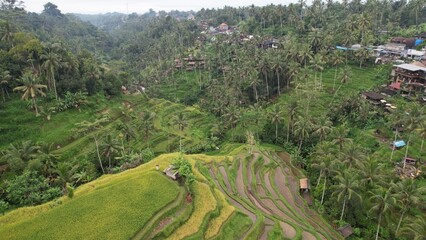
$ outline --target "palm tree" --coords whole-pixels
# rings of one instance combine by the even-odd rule
[[[179,141],[179,149],[181,153],[182,151],[182,135],[185,128],[187,127],[188,123],[188,122],[183,112],[179,112],[173,119],[173,125],[178,127],[179,132],[180,130],[179,136],[180,140]]]
[[[272,68],[274,71],[276,75],[277,79],[277,83],[278,95],[281,95],[280,76],[283,70],[283,62],[281,58],[281,54],[279,53],[275,55],[274,54],[272,58],[271,57],[272,61]]]
[[[287,111],[289,118],[287,129],[287,138],[286,142],[288,143],[289,141],[290,131],[293,132],[294,119],[298,113],[298,102],[296,101],[291,101],[287,107]]]
[[[360,199],[361,199],[361,197],[357,192],[357,190],[359,186],[359,181],[356,174],[355,175],[353,171],[347,170],[342,172],[341,173],[340,171],[336,177],[338,184],[332,187],[334,191],[331,196],[333,196],[337,195],[337,199],[338,201],[342,201],[343,200],[342,210],[340,218],[340,220],[343,220],[343,217],[347,201],[351,200],[354,195]]]
[[[288,67],[288,74],[287,85],[287,89],[290,88],[290,84],[296,77],[296,80],[300,72],[300,64],[298,63],[299,62],[291,61]]]
[[[36,112],[36,116],[38,116],[39,115],[37,106],[36,101],[37,94],[42,95],[40,96],[45,96],[45,94],[42,90],[43,88],[47,88],[47,86],[45,85],[38,84],[38,78],[37,78],[33,75],[31,73],[27,72],[20,79],[20,80],[23,84],[23,86],[16,87],[12,90],[15,91],[22,91],[23,93],[22,97],[20,98],[23,100],[27,100],[30,96],[32,99],[33,106]]]
[[[314,69],[315,75],[314,73],[315,78],[314,79],[315,85],[317,85],[317,73],[318,71],[322,72],[324,68],[325,67],[323,67],[325,63],[321,54],[317,54],[311,59],[310,64],[311,64],[313,69]],[[321,86],[321,82],[320,80],[319,86]]]
[[[258,65],[259,70],[263,75],[265,78],[266,87],[266,91],[268,98],[270,95],[269,88],[268,77],[270,69],[270,66],[269,59],[267,59],[267,55],[266,55],[262,57],[261,58]]]
[[[315,128],[314,135],[316,135],[320,138],[320,142],[322,142],[325,138],[331,131],[332,130],[331,125],[332,127],[332,123],[330,120],[327,116],[322,116],[324,117],[320,117],[315,123],[314,130]]]
[[[338,67],[339,65],[343,64],[344,60],[344,59],[339,50],[335,50],[334,52],[333,50],[333,55],[331,57],[331,62],[334,67],[335,67],[335,71],[333,85],[333,92],[335,89],[335,85],[337,77],[337,73]]]
[[[406,164],[405,158],[406,159],[408,155],[408,151],[413,133],[417,128],[418,126],[422,126],[424,122],[425,117],[424,110],[418,103],[416,103],[408,110],[408,114],[406,114],[403,120],[404,125],[408,132],[408,138],[405,155],[403,163],[403,170],[405,170]]]
[[[5,102],[5,98],[6,94],[8,95],[7,87],[8,83],[11,78],[10,72],[6,70],[0,72],[0,86],[2,93],[3,102]]]
[[[346,126],[346,124],[343,124],[343,125],[336,127],[332,129],[332,138],[334,139],[333,142],[339,145],[339,152],[342,152],[342,150],[345,144],[352,141],[352,139],[347,137],[349,132],[349,130]]]
[[[283,118],[283,116],[282,118],[283,112],[278,104],[276,104],[273,108],[268,114],[271,120],[271,123],[274,124],[275,124],[275,142],[277,142],[278,136],[278,124],[280,124]]]
[[[379,236],[380,228],[383,215],[389,212],[393,209],[396,204],[396,200],[395,199],[392,195],[392,187],[387,188],[379,187],[373,191],[368,191],[371,196],[369,199],[372,204],[373,204],[370,210],[370,211],[374,211],[378,216],[378,222],[377,226],[376,237],[375,239],[377,240]]]
[[[423,240],[426,235],[426,217],[423,215],[419,214],[419,215],[412,219],[412,221],[401,229],[401,235],[404,235],[415,240]]]
[[[375,184],[377,184],[385,182],[388,177],[388,172],[384,169],[382,164],[374,158],[372,157],[368,157],[362,161],[358,161],[356,165],[358,172],[359,176],[361,177],[360,180],[361,185],[367,189]]]
[[[361,44],[366,45],[364,41],[365,33],[366,29],[370,26],[371,23],[370,22],[369,15],[368,17],[367,13],[362,13],[359,17],[358,22],[357,20],[358,25],[361,30]]]
[[[346,163],[348,168],[351,168],[362,161],[365,155],[364,154],[361,147],[356,143],[352,142],[349,142],[343,149],[343,162]]]
[[[321,205],[323,204],[325,193],[326,188],[327,184],[327,180],[330,174],[336,169],[335,167],[334,156],[331,154],[326,154],[325,156],[321,156],[319,162],[320,163],[314,163],[311,165],[312,167],[320,170],[320,174],[319,179],[321,179],[321,175],[323,177],[324,181],[323,186],[323,190],[321,200]]]
[[[426,193],[426,186],[418,186],[414,180],[410,178],[398,182],[399,183],[392,183],[393,192],[393,196],[398,203],[398,208],[400,208],[400,216],[397,227],[395,231],[395,235],[397,235],[402,222],[406,213],[410,212],[413,209],[423,203],[423,199]]]
[[[308,138],[310,133],[312,129],[312,125],[311,120],[309,116],[304,116],[306,117],[299,116],[298,120],[295,123],[295,127],[294,132],[299,138],[299,146],[298,148],[300,152],[301,150],[301,148],[304,140]]]
[[[261,83],[258,72],[256,69],[253,69],[253,70],[249,72],[249,77],[250,81],[249,83],[250,85],[253,89],[254,95],[255,93],[255,97],[257,104],[259,101],[258,90],[257,90]]]
[[[3,23],[1,29],[1,41],[4,41],[8,43],[12,46],[12,48],[14,47],[13,38],[14,38],[14,34],[12,30],[12,28],[9,22],[7,21]]]
[[[112,135],[108,134],[110,135],[107,135],[100,147],[102,150],[101,156],[102,155],[109,159],[108,160],[109,164],[109,168],[111,168],[112,167],[111,162],[111,158],[114,154],[119,152],[119,150],[123,150],[122,146],[121,145],[118,141],[118,140],[112,137]]]
[[[352,74],[351,68],[349,66],[345,66],[341,72],[340,74],[340,78],[341,84],[337,90],[336,91],[333,97],[333,103],[334,99],[341,87],[349,81],[350,81]]]
[[[43,142],[39,144],[39,148],[38,150],[41,155],[40,156],[41,160],[43,164],[43,170],[44,176],[50,179],[52,179],[52,175],[53,175],[56,164],[58,161],[58,157],[57,155],[53,153],[54,148],[53,147],[53,143],[50,144],[48,143]]]
[[[301,62],[304,62],[304,67],[305,69],[307,65],[307,61],[311,59],[313,54],[311,50],[309,45],[305,44],[299,47],[299,51],[298,56]]]
[[[7,161],[10,167],[13,171],[19,171],[23,170],[28,162],[36,157],[37,152],[39,148],[40,147],[36,145],[31,141],[23,141],[23,142],[17,145],[11,144],[9,146],[6,150],[2,152],[2,159]]]
[[[61,65],[61,60],[60,55],[59,55],[52,51],[52,49],[48,49],[50,50],[46,53],[41,55],[40,57],[43,62],[42,67],[45,72],[46,76],[47,76],[49,88],[54,91],[55,97],[57,99],[58,99],[58,95],[57,93],[55,75],[57,70]]]
[[[141,123],[140,128],[144,133],[144,140],[147,141],[148,139],[149,134],[151,133],[154,128],[154,121],[155,113],[146,113],[148,112],[144,113],[141,119]]]

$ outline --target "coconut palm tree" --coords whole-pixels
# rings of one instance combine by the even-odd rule
[[[300,64],[298,62],[292,61],[291,61],[288,67],[288,72],[287,70],[288,75],[287,84],[287,89],[291,88],[290,87],[291,81],[295,80],[299,74],[300,72]]]
[[[48,49],[50,50],[46,53],[41,55],[40,57],[43,62],[42,67],[46,76],[48,80],[48,83],[50,90],[53,90],[56,99],[58,99],[58,96],[56,86],[56,82],[55,77],[57,70],[61,65],[62,64],[60,55],[52,51],[52,49]]]
[[[360,198],[358,199],[362,199],[362,197],[358,194],[359,182],[358,177],[353,171],[349,170],[344,170],[346,171],[341,172],[340,171],[336,177],[336,182],[337,180],[338,184],[332,186],[333,191],[332,196],[336,196],[337,194],[337,200],[339,201],[343,201],[342,209],[341,213],[340,220],[343,220],[343,218],[347,202],[353,198],[354,196]]]
[[[349,132],[349,130],[346,125],[347,124],[342,124],[344,125],[341,125],[332,129],[332,134],[333,142],[339,145],[339,152],[342,152],[343,148],[345,144],[352,141],[352,139],[347,137]]]
[[[395,235],[398,235],[398,232],[406,213],[408,213],[417,206],[423,203],[424,197],[426,193],[426,186],[420,186],[416,183],[414,179],[409,178],[398,182],[399,183],[392,183],[393,192],[392,195],[396,200],[398,204],[397,205],[400,210],[400,215],[397,227],[395,231]]]
[[[379,236],[380,228],[382,220],[382,217],[393,209],[396,204],[396,200],[395,199],[392,195],[392,186],[388,188],[384,188],[380,186],[378,186],[378,188],[372,191],[368,191],[371,196],[369,199],[372,204],[370,211],[375,213],[376,214],[378,219],[376,235],[375,239],[377,240]]]
[[[310,134],[312,129],[312,125],[311,120],[309,116],[304,116],[306,117],[299,116],[298,120],[296,121],[294,125],[295,125],[294,133],[299,139],[299,146],[298,148],[300,152],[304,140],[308,138]]]
[[[283,62],[280,52],[276,53],[278,54],[273,53],[276,55],[272,55],[271,60],[272,58],[272,68],[276,74],[277,82],[278,95],[281,95],[281,88],[280,81],[280,77],[284,69]],[[279,49],[278,51],[280,51]]]
[[[320,117],[314,124],[314,130],[313,134],[319,137],[320,138],[320,142],[322,142],[325,138],[332,130],[332,123],[328,117],[326,116],[322,116],[324,117]]]
[[[343,161],[347,166],[347,168],[351,168],[355,165],[362,161],[364,159],[365,155],[362,150],[361,146],[356,143],[352,142],[349,142],[343,149]]]
[[[338,66],[344,63],[344,58],[339,50],[335,50],[332,55],[331,58],[331,62],[334,67],[335,67],[335,71],[333,83],[333,92],[335,89],[335,85],[337,77],[337,74]]]
[[[407,129],[408,133],[408,138],[405,155],[403,163],[403,169],[404,171],[406,166],[406,162],[405,160],[408,156],[408,152],[411,140],[413,133],[417,128],[418,126],[422,126],[424,123],[425,119],[424,108],[423,108],[417,103],[416,103],[408,110],[408,114],[405,114],[405,115],[402,121],[403,121],[405,129]]]
[[[298,102],[296,101],[292,101],[288,104],[287,109],[287,113],[289,117],[289,120],[287,126],[287,144],[289,141],[290,131],[293,134],[294,119],[298,113]]]
[[[116,153],[123,149],[121,145],[117,139],[113,138],[111,134],[107,135],[100,147],[102,149],[101,151],[101,155],[107,158],[108,158],[109,166],[110,169],[112,167],[111,162],[111,157]]]
[[[322,72],[324,68],[325,63],[321,54],[315,54],[315,55],[310,61],[310,63],[315,73],[314,76],[314,81],[316,86],[317,86],[317,73],[318,71]],[[321,81],[318,85],[321,86]]]
[[[0,86],[2,93],[3,102],[5,102],[5,98],[7,94],[8,96],[7,86],[11,78],[10,72],[6,70],[0,72]]]
[[[387,170],[383,168],[383,166],[379,161],[374,158],[370,156],[366,157],[363,161],[359,161],[356,163],[356,167],[358,171],[358,175],[361,177],[360,180],[360,184],[367,190],[372,186],[375,184],[378,184],[386,182],[390,174]]]
[[[38,78],[32,74],[28,72],[27,71],[20,79],[23,85],[14,88],[13,91],[21,91],[24,93],[21,97],[22,100],[26,100],[31,97],[33,105],[34,108],[36,112],[36,116],[39,116],[36,100],[37,95],[45,96],[45,94],[42,90],[43,88],[47,88],[47,86],[45,85],[38,84]]]
[[[403,235],[409,237],[410,239],[417,240],[423,240],[426,235],[426,217],[423,215],[419,214],[419,215],[413,218],[412,217],[412,221],[401,228],[401,234],[399,235]]]
[[[180,131],[179,136],[179,149],[181,153],[182,151],[182,136],[184,129],[188,126],[188,122],[183,112],[179,112],[177,115],[176,114],[172,120],[174,126],[177,126],[179,131]]]
[[[314,163],[311,165],[312,167],[320,170],[320,175],[319,179],[321,179],[321,175],[323,177],[324,181],[323,186],[323,190],[321,200],[321,206],[323,203],[326,189],[327,185],[327,180],[331,173],[336,169],[336,165],[334,159],[336,158],[331,154],[327,154],[324,156],[319,157],[320,161],[319,163]]]
[[[352,76],[352,72],[350,67],[349,66],[345,66],[341,72],[340,75],[340,81],[341,83],[339,87],[334,94],[332,102],[333,102],[335,97],[342,86],[348,82],[349,82]]]
[[[278,136],[278,126],[281,122],[283,118],[283,116],[282,118],[283,112],[278,104],[276,104],[268,114],[271,120],[271,123],[274,124],[275,124],[275,142],[277,142]]]
[[[1,27],[1,41],[4,41],[10,44],[12,47],[13,49],[14,45],[13,40],[15,35],[12,30],[12,28],[9,22],[7,21],[3,23]]]

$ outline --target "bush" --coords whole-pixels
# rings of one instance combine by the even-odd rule
[[[0,213],[4,215],[5,211],[8,210],[9,206],[9,205],[6,201],[2,200],[0,200]]]
[[[25,205],[35,205],[43,203],[48,201],[61,195],[61,189],[58,187],[50,187],[45,178],[33,171],[26,171],[21,175],[16,177],[7,184],[6,193],[7,191],[7,198],[11,204],[20,206]]]

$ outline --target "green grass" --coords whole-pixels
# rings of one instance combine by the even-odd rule
[[[10,239],[128,239],[134,235],[156,212],[174,200],[180,190],[176,184],[159,173],[155,172],[148,172],[124,180],[114,181],[107,185],[91,192],[67,201],[62,204],[47,211],[41,213],[30,219],[16,222],[9,225],[1,226],[0,231],[1,238]]]
[[[247,216],[242,213],[237,211],[225,222],[223,224],[220,232],[219,235],[211,239],[219,240],[236,239],[240,239],[246,231],[248,231],[252,223],[251,219]]]

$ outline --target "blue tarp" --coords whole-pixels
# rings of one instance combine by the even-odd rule
[[[342,50],[346,51],[350,49],[346,48],[348,47],[336,46],[336,49]]]
[[[417,46],[424,42],[425,41],[421,39],[417,39],[415,42],[415,46]]]
[[[406,143],[402,140],[398,140],[400,141],[395,141],[394,144],[394,146],[398,148],[406,146]]]

